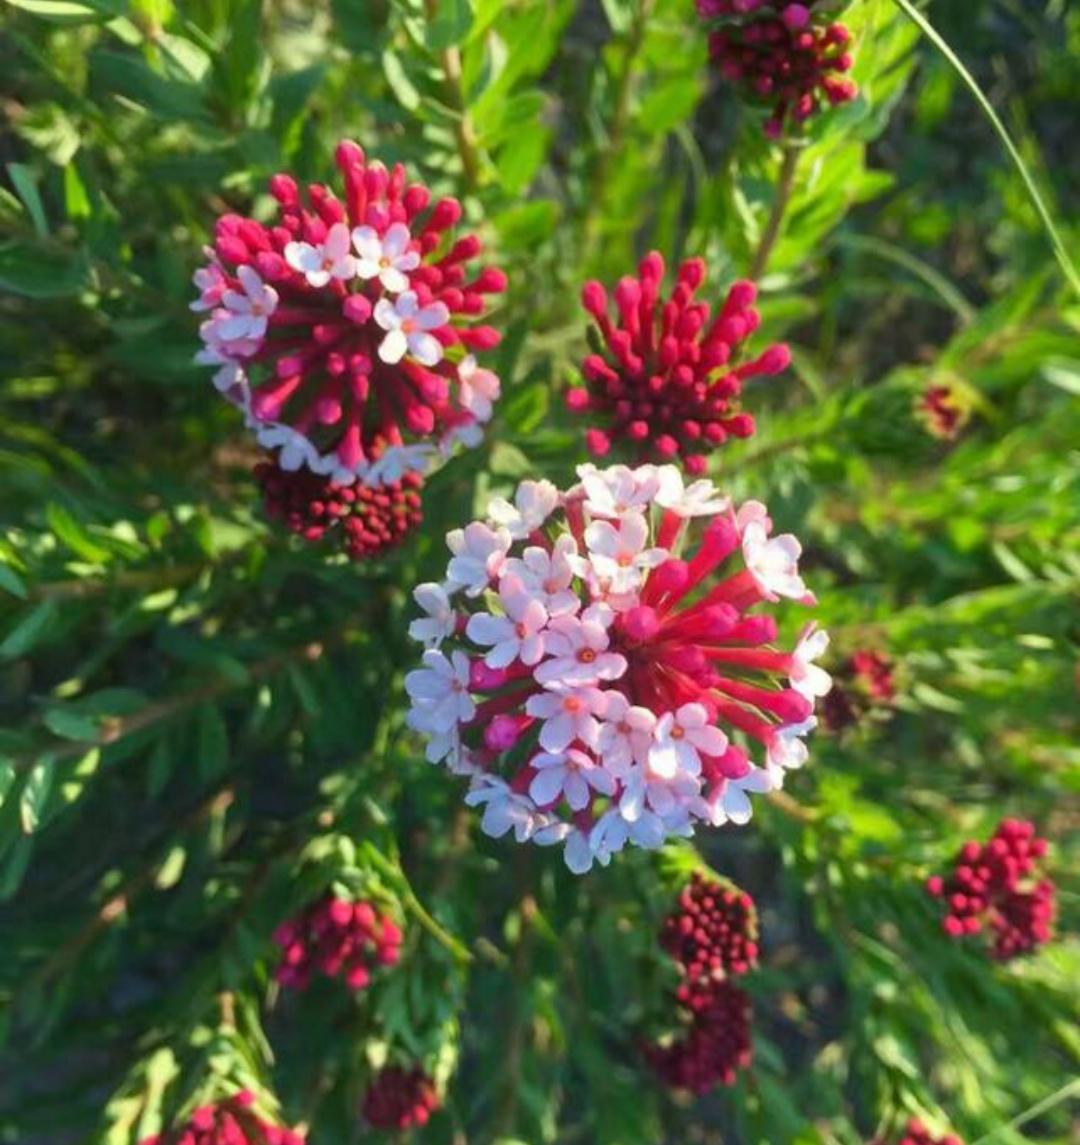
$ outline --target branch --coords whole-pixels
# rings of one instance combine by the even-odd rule
[[[783,219],[792,195],[800,150],[798,145],[789,140],[783,144],[783,157],[775,197],[770,215],[750,267],[749,277],[756,282],[761,278],[766,268],[769,257],[780,235]]]
[[[476,191],[480,180],[481,162],[475,130],[468,113],[462,78],[462,64],[460,51],[457,46],[451,46],[438,53],[438,61],[444,77],[443,86],[447,104],[455,113],[454,133],[457,149],[462,165],[466,192]],[[425,11],[429,22],[437,16],[438,0],[425,0]]]

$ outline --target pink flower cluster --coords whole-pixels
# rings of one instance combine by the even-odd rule
[[[980,932],[987,926],[993,934],[992,956],[1003,961],[1050,941],[1057,889],[1050,879],[1036,877],[1039,861],[1047,854],[1048,842],[1036,835],[1034,825],[1025,820],[1007,819],[1000,823],[991,839],[985,845],[972,840],[964,844],[957,857],[952,873],[946,877],[934,875],[926,882],[929,893],[943,901],[948,911],[942,925],[946,933],[955,938]]]
[[[920,1120],[912,1118],[907,1123],[903,1136],[895,1145],[964,1145],[960,1138],[952,1134],[937,1136]],[[871,1145],[887,1145],[884,1141],[877,1140]]]
[[[748,437],[755,431],[754,418],[737,407],[743,384],[754,377],[780,374],[791,362],[786,345],[772,345],[754,359],[744,360],[746,343],[760,323],[754,283],[740,280],[731,287],[721,308],[713,317],[708,304],[694,298],[706,277],[702,259],[684,261],[669,299],[659,297],[665,268],[661,255],[654,251],[641,260],[638,277],[623,277],[613,290],[616,319],[609,317],[609,296],[599,281],[587,282],[582,293],[583,305],[598,327],[601,343],[582,363],[584,385],[567,390],[566,403],[571,412],[587,416],[594,424],[586,434],[586,447],[595,457],[604,457],[617,445],[644,461],[668,462],[680,457],[688,473],[704,473],[708,454],[731,437]]]
[[[282,469],[276,460],[266,460],[255,467],[254,475],[262,491],[265,514],[309,542],[331,540],[355,561],[373,557],[396,545],[421,522],[423,478],[417,473],[407,472],[400,479],[374,488],[358,483],[344,485],[332,478],[303,469],[294,471]]]
[[[660,931],[660,944],[676,961],[683,979],[674,995],[685,1019],[685,1033],[669,1042],[646,1046],[646,1059],[665,1084],[701,1094],[717,1084],[732,1085],[739,1069],[747,1067],[752,1059],[750,998],[730,982],[730,977],[746,973],[757,964],[757,915],[751,896],[697,872],[680,895],[677,910],[666,919]]]
[[[475,235],[449,238],[463,211],[458,201],[447,197],[432,204],[427,187],[407,182],[404,167],[369,163],[358,144],[343,141],[336,150],[336,162],[344,182],[343,200],[322,184],[309,184],[304,196],[291,176],[277,175],[269,183],[280,213],[272,226],[233,213],[219,218],[208,263],[194,275],[199,295],[192,308],[209,314],[199,330],[205,347],[197,360],[218,367],[215,386],[245,413],[248,425],[286,471],[304,467],[341,483],[383,484],[420,470],[459,441],[474,446],[499,394],[499,378],[479,366],[472,352],[493,348],[500,338],[491,326],[470,324],[485,310],[486,298],[506,289],[505,274],[489,267],[470,278],[464,266],[481,251]]]
[[[772,109],[764,130],[774,139],[811,118],[825,104],[835,106],[853,100],[857,94],[857,86],[847,75],[854,61],[847,49],[852,36],[844,25],[832,21],[829,11],[837,6],[817,0],[777,4],[769,0],[697,0],[700,17],[715,24],[709,38],[710,55],[721,76],[736,87],[747,102],[761,103]]]
[[[741,891],[695,871],[690,883],[680,894],[677,909],[664,922],[660,936],[660,944],[679,966],[683,979],[676,993],[679,1003],[694,1013],[704,1008],[716,983],[728,976],[744,975],[757,964],[757,917],[752,897]]]
[[[406,1129],[425,1126],[432,1115],[440,1106],[438,1094],[431,1079],[419,1068],[407,1069],[397,1066],[387,1066],[376,1075],[369,1086],[362,1103],[362,1115],[373,1128],[385,1130]]]
[[[360,990],[366,987],[376,966],[393,966],[399,961],[402,938],[401,930],[389,916],[379,913],[371,903],[364,901],[353,902],[334,897],[328,897],[309,906],[300,916],[281,925],[274,933],[274,942],[281,948],[281,960],[274,977],[283,987],[303,990],[308,986],[314,973],[319,972],[330,978],[342,976],[349,989]]]
[[[304,1145],[305,1138],[295,1131],[264,1121],[254,1110],[254,1096],[250,1091],[244,1090],[223,1101],[195,1109],[183,1125],[167,1132],[144,1139],[139,1145]]]
[[[513,501],[493,500],[487,518],[447,534],[451,557],[444,582],[420,585],[414,595],[425,615],[410,626],[410,634],[426,646],[422,667],[406,675],[410,727],[426,735],[428,759],[472,780],[466,803],[484,807],[482,830],[544,845],[562,844],[569,869],[583,873],[628,844],[655,849],[671,836],[692,836],[696,824],[746,823],[751,814],[750,794],[781,787],[786,769],[802,766],[808,753],[802,738],[815,726],[814,701],[829,690],[830,677],[813,662],[827,649],[827,635],[809,623],[791,651],[774,648],[778,625],[766,610],[782,599],[814,603],[798,571],[799,543],[791,534],[775,535],[765,505],[750,501],[737,508],[706,479],[687,486],[675,466],[598,469],[588,464],[577,469],[581,482],[562,494],[550,482],[523,481]]]

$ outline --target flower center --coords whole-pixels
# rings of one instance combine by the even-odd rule
[[[406,318],[401,322],[401,329],[403,333],[407,335],[413,333],[416,328],[416,323],[414,319]]]
[[[685,732],[683,728],[676,724],[671,730],[670,737],[675,740],[682,740],[685,736]]]
[[[566,696],[562,705],[565,711],[571,714],[576,714],[582,709],[582,702],[578,697],[572,696]]]
[[[627,568],[633,564],[634,557],[632,553],[624,551],[619,553],[616,559],[616,563],[623,568]]]
[[[583,648],[578,651],[577,656],[578,661],[582,663],[589,664],[593,663],[596,659],[596,652],[590,648]]]
[[[520,639],[524,639],[527,636],[528,632],[526,625],[522,622],[518,622],[515,627],[516,634]]]
[[[384,254],[379,260],[379,268],[384,270],[390,268],[392,264],[391,259]]]

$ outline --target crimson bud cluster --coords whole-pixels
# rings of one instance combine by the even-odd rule
[[[139,1145],[305,1145],[305,1137],[295,1131],[263,1121],[254,1110],[254,1096],[250,1091],[244,1090],[220,1102],[195,1109],[183,1125],[171,1131],[144,1139]]]
[[[985,844],[970,839],[960,850],[952,872],[947,877],[934,875],[926,882],[929,893],[943,901],[947,911],[943,924],[944,931],[954,939],[989,929],[993,936],[991,951],[994,958],[1004,961],[1049,942],[1055,907],[1056,887],[1049,878],[1036,878],[1039,862],[1047,853],[1048,841],[1037,836],[1032,822],[1007,818],[999,825],[992,838]]]
[[[343,977],[349,989],[360,990],[368,985],[373,970],[378,966],[392,966],[399,961],[402,932],[391,918],[378,912],[369,901],[352,902],[334,897],[328,897],[310,906],[298,917],[283,924],[275,931],[274,940],[282,952],[275,979],[284,987],[304,990],[317,971],[330,978]]]
[[[441,1104],[432,1079],[419,1068],[407,1069],[397,1066],[388,1066],[381,1070],[370,1083],[362,1104],[362,1115],[373,1128],[386,1130],[405,1129],[424,1126]]]
[[[667,1086],[702,1094],[717,1084],[732,1085],[739,1070],[747,1067],[752,1060],[751,1023],[752,1010],[749,996],[729,980],[757,966],[757,916],[751,896],[697,872],[680,895],[676,910],[665,920],[660,933],[660,945],[674,958],[683,979],[674,995],[687,1026],[683,1036],[667,1044],[656,1043],[645,1047],[646,1061]]]
[[[713,26],[709,39],[710,56],[720,75],[735,86],[745,101],[766,105],[771,111],[764,130],[772,139],[798,128],[825,106],[836,106],[853,100],[858,92],[857,86],[847,75],[854,62],[848,50],[852,37],[845,25],[833,21],[828,11],[837,5],[814,0],[798,3],[775,4],[770,0],[698,0],[698,13]]]

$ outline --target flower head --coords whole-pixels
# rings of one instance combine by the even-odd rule
[[[961,1139],[952,1133],[939,1136],[920,1120],[913,1117],[907,1121],[902,1137],[896,1140],[896,1145],[963,1145]],[[889,1145],[889,1143],[878,1139],[871,1145]]]
[[[852,37],[845,26],[832,20],[829,4],[818,0],[781,4],[756,0],[698,0],[699,14],[714,28],[709,37],[710,56],[719,75],[736,88],[744,101],[769,107],[771,113],[765,125],[766,134],[775,138],[798,129],[825,106],[835,106],[851,101],[859,93],[856,85],[847,75],[854,63],[848,48]]]
[[[941,899],[947,910],[942,926],[949,937],[958,938],[988,929],[993,936],[991,953],[997,960],[1007,960],[1050,941],[1056,905],[1056,887],[1051,879],[1038,877],[1038,868],[1048,849],[1047,841],[1037,836],[1033,823],[1007,818],[1001,822],[989,842],[981,844],[974,840],[965,843],[956,858],[953,872],[946,877],[932,876],[927,883],[929,894]]]
[[[306,467],[346,485],[358,479],[369,486],[396,481],[407,471],[422,472],[432,459],[460,442],[476,442],[499,393],[498,378],[477,366],[473,352],[492,348],[500,338],[491,326],[471,325],[484,310],[486,297],[505,290],[505,275],[491,267],[470,278],[464,267],[481,249],[474,235],[448,238],[461,216],[461,205],[449,198],[432,203],[426,186],[407,183],[404,169],[368,161],[357,144],[345,142],[335,152],[345,191],[339,200],[327,186],[312,183],[304,195],[289,175],[274,176],[269,186],[280,207],[272,226],[234,214],[219,218],[208,264],[195,273],[196,309],[209,313],[200,330],[204,346],[199,361],[230,368],[229,382],[218,389],[245,412],[248,425],[264,447],[281,450],[284,468]]]
[[[274,933],[274,941],[281,950],[281,960],[274,976],[281,986],[300,990],[307,988],[316,970],[330,978],[341,977],[351,990],[361,990],[369,984],[372,972],[378,966],[392,966],[399,960],[402,932],[390,917],[377,911],[372,903],[365,901],[354,902],[330,896],[312,904],[297,917],[282,924]]]
[[[449,560],[446,581],[416,590],[424,616],[413,622],[411,634],[426,647],[422,667],[408,674],[409,726],[428,736],[427,757],[472,776],[467,802],[482,807],[485,832],[563,848],[567,864],[577,872],[607,861],[626,845],[657,848],[668,838],[692,835],[696,824],[745,823],[751,816],[751,796],[782,784],[786,771],[807,761],[803,737],[814,727],[814,703],[827,690],[828,676],[812,662],[825,648],[826,636],[809,626],[792,652],[775,648],[776,623],[764,609],[783,596],[811,601],[797,570],[798,544],[791,536],[774,537],[765,507],[751,502],[738,510],[706,480],[687,488],[668,467],[581,467],[581,484],[562,494],[546,483],[524,482],[513,499],[494,501],[489,517],[448,533]]]
[[[755,358],[746,357],[746,343],[761,321],[754,304],[757,290],[751,282],[735,282],[715,316],[707,303],[694,299],[705,278],[704,262],[694,258],[682,263],[669,301],[659,297],[665,268],[661,256],[653,251],[640,262],[638,278],[623,277],[612,291],[616,318],[610,318],[608,293],[599,282],[588,282],[582,292],[582,303],[600,331],[596,349],[582,364],[583,384],[566,392],[567,408],[591,420],[585,443],[592,454],[602,458],[617,446],[639,459],[669,462],[680,457],[690,473],[703,474],[708,454],[731,437],[747,437],[754,433],[754,417],[738,408],[743,384],[754,377],[778,374],[787,368],[791,357],[785,345],[772,345]],[[627,480],[619,470],[606,494],[589,473],[582,477],[595,514],[608,515],[600,505],[618,506],[618,486]],[[688,504],[698,504],[702,514],[710,511],[697,501],[702,489],[692,486]]]
[[[265,1121],[256,1110],[254,1094],[247,1090],[241,1090],[230,1097],[214,1104],[201,1106],[192,1111],[186,1122],[168,1131],[142,1140],[139,1145],[305,1145],[306,1138],[299,1133],[279,1125]]]
[[[932,436],[944,441],[955,441],[971,417],[971,401],[960,386],[946,381],[929,385],[915,402],[916,414]]]
[[[422,519],[421,498],[423,479],[418,473],[408,472],[375,488],[355,483],[346,485],[306,469],[284,470],[278,456],[256,465],[254,473],[262,492],[266,515],[309,542],[331,541],[354,560],[369,559],[394,547],[419,525]]]
[[[431,1115],[441,1105],[434,1083],[420,1067],[409,1069],[392,1065],[383,1068],[371,1081],[363,1099],[361,1111],[364,1118],[373,1128],[384,1130],[403,1130],[426,1125]]]

